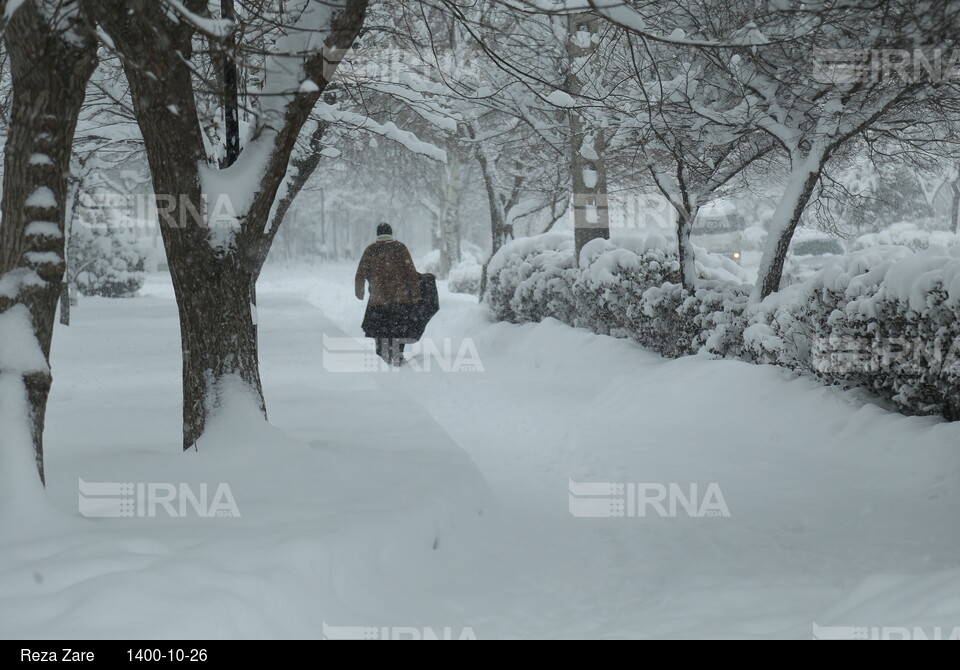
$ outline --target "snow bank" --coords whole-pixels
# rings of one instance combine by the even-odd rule
[[[483,476],[422,405],[389,392],[350,382],[360,376],[323,374],[319,361],[304,362],[304,348],[286,346],[288,336],[304,328],[303,302],[295,304],[296,321],[263,333],[268,361],[283,370],[282,384],[271,387],[273,418],[284,425],[283,431],[263,421],[245,393],[226,392],[196,452],[181,453],[176,438],[179,432],[179,371],[169,364],[178,354],[175,302],[146,297],[127,303],[91,298],[71,329],[57,339],[64,358],[55,362],[62,375],[51,401],[47,499],[55,503],[61,523],[54,526],[30,506],[18,508],[16,516],[37,526],[33,537],[11,536],[16,519],[0,518],[0,617],[3,637],[71,639],[104,638],[322,638],[324,626],[438,625],[402,616],[410,575],[466,544],[492,503]],[[78,480],[93,483],[183,483],[196,493],[205,482],[212,497],[219,484],[227,484],[240,514],[234,517],[170,516],[161,509],[155,517],[83,518],[78,514]],[[11,454],[6,418],[0,416],[0,472],[6,472]],[[312,333],[330,330],[329,324],[318,319],[307,326]],[[9,407],[5,385],[0,384],[0,415]]]

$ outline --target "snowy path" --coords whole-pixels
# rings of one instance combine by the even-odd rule
[[[627,342],[598,337],[554,323],[531,326],[489,325],[472,298],[446,295],[443,310],[426,334],[436,340],[474,338],[486,372],[373,374],[379,386],[422,403],[478,465],[500,501],[500,524],[471,569],[487,576],[478,589],[476,575],[461,571],[464,589],[455,595],[470,625],[493,636],[595,636],[706,635],[810,637],[813,623],[864,626],[960,626],[960,532],[956,531],[960,474],[960,426],[894,415],[834,389],[824,389],[807,380],[787,381],[779,370],[725,361],[665,361]],[[720,484],[732,518],[576,519],[568,513],[568,481]],[[332,276],[299,288],[354,337],[363,309],[350,295],[349,268],[333,269]]]
[[[363,307],[352,295],[351,267],[335,266],[316,271],[269,271],[260,292],[263,375],[273,429],[232,413],[216,427],[214,443],[197,455],[178,455],[178,335],[169,286],[153,281],[144,299],[82,302],[74,329],[58,332],[48,446],[51,497],[61,509],[76,512],[76,476],[232,482],[245,517],[232,528],[182,520],[151,525],[79,521],[61,533],[0,549],[0,617],[3,635],[149,635],[319,637],[323,625],[472,629],[477,637],[811,637],[813,625],[960,627],[960,426],[894,415],[846,394],[771,369],[701,358],[667,362],[631,344],[549,323],[521,327],[489,323],[475,299],[447,294],[427,336],[458,345],[473,337],[484,372],[330,373],[323,370],[323,337],[357,336]],[[570,481],[720,485],[730,518],[573,518],[567,507]],[[466,456],[475,463],[493,494],[487,494]]]

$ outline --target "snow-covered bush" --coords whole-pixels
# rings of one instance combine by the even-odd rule
[[[117,298],[133,297],[144,285],[144,270],[146,257],[139,239],[126,219],[118,213],[107,210],[84,210],[84,219],[73,224],[68,244],[68,260],[67,277],[84,295]]]
[[[573,240],[563,232],[545,235],[517,240],[507,245],[490,263],[490,285],[486,298],[498,319],[519,323],[539,321],[549,316],[569,324],[616,337],[633,339],[667,356],[675,357],[695,353],[703,349],[722,356],[739,351],[742,314],[751,288],[742,283],[742,270],[732,261],[701,252],[697,268],[705,283],[692,295],[680,286],[680,265],[671,243],[662,236],[632,237],[614,241],[594,240],[583,249],[580,268],[573,268]]]
[[[487,302],[492,306],[497,319],[514,323],[537,322],[551,316],[572,325],[575,317],[575,307],[572,296],[572,286],[576,276],[573,260],[573,239],[564,233],[549,233],[541,236],[517,239],[505,245],[491,261],[488,268]]]
[[[842,256],[807,280],[772,295],[759,305],[749,306],[750,286],[720,259],[704,253],[698,255],[699,286],[692,294],[679,285],[679,263],[664,238],[590,242],[583,250],[580,268],[573,267],[573,241],[560,232],[511,242],[491,262],[490,289],[485,298],[499,319],[517,323],[534,322],[550,317],[603,334],[632,339],[670,358],[704,352],[721,357],[736,357],[759,364],[772,364],[814,376],[829,384],[865,388],[909,414],[937,414],[960,421],[960,245],[913,252],[903,246],[872,249]]]
[[[452,269],[448,276],[448,289],[452,292],[479,295],[483,269],[482,265],[470,260],[464,260]]]
[[[440,267],[440,250],[434,249],[421,258],[416,264],[417,268],[419,272],[437,275]]]
[[[450,282],[449,289],[454,292],[478,294],[482,275],[482,267],[486,260],[486,256],[480,246],[463,239],[460,244],[461,258],[460,262],[451,269],[447,278]],[[434,249],[421,258],[417,264],[418,270],[422,273],[429,273],[439,276],[441,256],[440,250]]]
[[[914,254],[904,247],[887,247],[857,252],[821,272],[803,284],[774,295],[753,311],[745,337],[746,352],[756,362],[777,364],[813,374],[827,383],[866,388],[910,414],[939,414],[960,421],[960,248],[932,249]]]
[[[960,420],[960,247],[934,248],[919,253],[894,255],[884,262],[875,263],[868,273],[860,271],[862,264],[853,268],[855,273],[824,278],[834,293],[842,291],[845,304],[829,315],[828,341],[818,340],[821,350],[815,358],[816,372],[829,382],[857,384],[891,400],[905,411],[924,414],[939,413],[953,420]]]
[[[574,284],[575,324],[602,334],[633,339],[666,355],[676,355],[678,316],[675,311],[682,299],[678,293],[670,294],[668,287],[675,287],[680,280],[680,266],[677,257],[671,254],[668,241],[659,235],[642,238],[629,238],[623,241],[623,246],[602,240],[594,240],[584,248],[581,259],[583,264]]]
[[[705,280],[697,288],[694,295],[688,295],[677,311],[684,323],[689,324],[686,329],[692,336],[687,346],[691,353],[704,351],[718,357],[741,357],[743,353],[743,333],[746,326],[746,312],[752,287],[748,284],[712,280]]]

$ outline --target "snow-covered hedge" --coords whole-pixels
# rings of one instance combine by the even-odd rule
[[[679,286],[679,264],[671,244],[659,237],[590,242],[582,252],[580,268],[573,266],[573,240],[562,232],[512,241],[491,261],[489,285],[485,298],[497,319],[518,323],[536,322],[549,317],[602,334],[633,339],[665,356],[676,357],[704,352],[720,357],[734,357],[761,364],[773,364],[815,376],[827,383],[866,388],[910,414],[938,414],[960,421],[960,247],[938,247],[917,253],[903,247],[874,248],[843,257],[805,282],[787,288],[757,305],[749,305],[750,287],[738,266],[726,259],[700,251],[697,264],[701,282],[693,294]]]
[[[772,363],[814,374],[827,383],[864,387],[910,414],[940,414],[952,420],[960,420],[960,247],[935,247],[916,253],[902,247],[885,247],[854,253],[806,282],[771,297],[752,312],[744,340],[747,356],[760,363]]]
[[[671,244],[661,236],[622,239],[614,243],[597,239],[583,249],[581,269],[573,267],[573,240],[565,233],[551,233],[537,237],[522,238],[510,243],[492,260],[489,270],[489,287],[485,297],[498,319],[515,323],[534,322],[551,317],[572,325],[623,338],[631,338],[667,356],[679,356],[695,353],[705,347],[721,355],[730,355],[729,347],[739,348],[740,320],[750,288],[742,283],[742,270],[733,262],[720,257],[702,254],[704,261],[698,261],[698,269],[704,280],[703,286],[692,295],[680,286],[680,266]]]
[[[514,323],[538,322],[550,316],[572,325],[576,314],[572,294],[573,282],[576,276],[573,261],[574,240],[564,233],[549,233],[541,236],[517,239],[507,244],[491,261],[488,267],[489,283],[487,297],[497,319]]]

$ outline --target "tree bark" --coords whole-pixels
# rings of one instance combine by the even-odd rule
[[[606,168],[603,156],[603,133],[598,131],[593,144],[600,158],[593,161],[584,158],[581,148],[588,136],[584,129],[584,125],[578,114],[573,113],[572,173],[574,206],[575,246],[577,263],[584,246],[594,239],[610,239],[608,193]],[[587,182],[587,175],[591,175],[591,179],[596,181]]]
[[[238,79],[237,66],[235,60],[235,39],[232,32],[227,39],[221,54],[221,63],[223,86],[226,151],[224,167],[233,166],[240,155],[241,147],[239,112]],[[221,18],[231,21],[235,19],[235,13],[234,0],[221,0]]]
[[[695,291],[699,277],[697,271],[695,253],[691,238],[698,208],[692,206],[688,211],[679,214],[677,230],[678,234],[678,250],[682,284],[684,288],[691,292]]]
[[[60,313],[60,317],[59,321],[61,325],[69,327],[71,324],[71,313],[70,290],[70,284],[66,281],[61,282],[61,287],[59,299]]]
[[[461,198],[462,176],[462,166],[460,162],[458,150],[448,151],[448,163],[437,166],[441,173],[440,193],[440,211],[439,218],[440,230],[439,241],[440,257],[439,274],[440,278],[446,278],[453,267],[461,261],[459,215]]]
[[[752,297],[754,301],[761,301],[780,290],[785,262],[791,242],[805,210],[820,179],[822,161],[813,168],[801,168],[792,175],[786,191],[773,216],[771,233],[761,263],[757,286]]]
[[[951,206],[951,230],[960,236],[960,178],[951,181],[951,193],[952,197]]]
[[[22,283],[17,297],[0,297],[0,314],[21,303],[29,311],[34,335],[48,363],[65,265],[64,233],[69,191],[70,158],[78,117],[85,98],[86,86],[97,64],[96,53],[97,45],[92,29],[78,12],[75,16],[63,16],[55,28],[31,1],[20,6],[7,23],[4,38],[9,55],[13,87],[13,100],[9,132],[6,143],[3,182],[2,219],[0,226],[0,277],[14,272],[40,280]],[[39,476],[44,481],[43,454],[43,432],[47,402],[52,382],[52,374],[48,371],[24,374],[23,381],[29,404],[29,422]],[[54,223],[59,233],[53,236],[45,225],[46,232],[29,229],[32,222]]]

